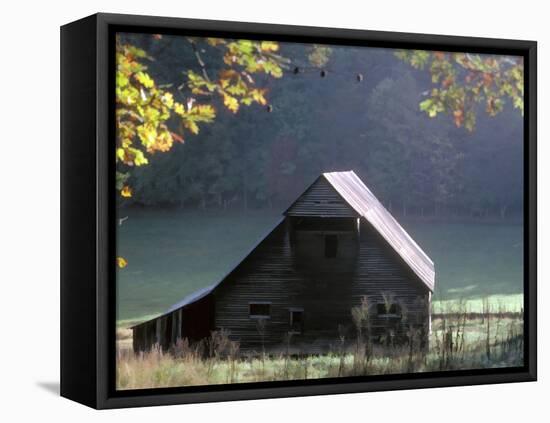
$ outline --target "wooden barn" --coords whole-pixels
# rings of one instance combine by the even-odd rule
[[[159,317],[132,327],[134,352],[145,351],[158,343],[166,350],[180,338],[198,340],[208,337],[213,330],[226,329],[231,339],[239,342],[242,351],[276,350],[284,345],[290,333],[293,349],[303,353],[323,353],[336,344],[343,333],[350,340],[355,333],[351,310],[360,305],[365,295],[368,301],[369,337],[373,342],[404,335],[413,329],[426,340],[430,327],[430,304],[435,281],[434,264],[353,171],[323,173],[287,210],[271,230],[246,254],[244,258],[219,281],[186,297]]]

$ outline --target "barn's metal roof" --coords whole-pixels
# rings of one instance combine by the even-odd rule
[[[369,189],[353,171],[329,172],[322,175],[337,191],[347,203],[371,224],[374,228],[402,258],[420,279],[433,291],[435,283],[435,274],[434,263],[379,201]]]

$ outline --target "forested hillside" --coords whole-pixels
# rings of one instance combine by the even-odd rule
[[[233,90],[238,110],[225,93],[221,76],[214,89],[207,85],[218,72],[249,65],[248,50],[233,52],[237,64],[226,61],[230,45],[198,39],[190,40],[179,37],[124,34],[120,42],[140,48],[147,54],[140,59],[162,95],[164,89],[188,111],[206,112],[194,127],[185,120],[179,121],[173,112],[165,122],[171,133],[169,153],[151,150],[145,165],[119,161],[119,170],[131,192],[119,197],[119,207],[162,207],[200,209],[245,209],[272,208],[281,211],[323,171],[353,169],[393,213],[400,215],[490,217],[520,216],[522,212],[523,172],[523,117],[511,101],[498,99],[492,103],[474,100],[470,111],[476,115],[475,125],[455,110],[448,116],[440,110],[430,109],[436,77],[421,66],[411,66],[411,58],[397,57],[395,50],[373,48],[331,47],[281,43],[261,46],[263,56],[254,60],[264,65],[239,74],[247,88]],[[215,116],[210,116],[210,109],[196,109],[205,101],[215,109]],[[236,76],[224,73],[234,86],[238,86]],[[271,68],[266,68],[265,57],[272,58]],[[198,76],[193,89],[189,78]]]

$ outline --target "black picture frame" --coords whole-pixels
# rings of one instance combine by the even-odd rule
[[[536,262],[537,250],[536,180],[537,94],[537,44],[533,41],[525,41],[295,26],[109,14],[99,13],[61,27],[61,395],[97,409],[313,395],[531,381],[537,378]],[[188,34],[250,39],[265,38],[281,41],[294,41],[336,44],[520,55],[524,57],[525,72],[524,179],[524,293],[525,343],[524,366],[519,368],[448,371],[434,373],[389,375],[297,381],[250,383],[227,385],[118,391],[114,389],[115,355],[114,312],[116,292],[114,259],[115,254],[114,183],[114,96],[114,34],[118,31],[172,34]]]

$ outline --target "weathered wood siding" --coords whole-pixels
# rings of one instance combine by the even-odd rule
[[[345,217],[358,217],[358,213],[345,201],[322,175],[313,185],[309,187],[303,195],[299,197],[285,213],[288,216],[306,216]]]
[[[338,340],[339,328],[344,328],[348,336],[355,336],[351,316],[351,308],[360,304],[362,296],[366,295],[373,306],[371,312],[376,313],[376,303],[384,301],[383,293],[394,298],[395,302],[402,304],[408,320],[420,328],[426,325],[428,316],[427,302],[429,291],[369,224],[364,221],[358,227],[356,218],[349,218],[348,230],[334,231],[334,225],[327,224],[327,231],[320,227],[300,231],[294,219],[286,218],[214,292],[215,314],[215,327],[229,329],[232,339],[240,342],[242,350],[261,349],[262,342],[267,346],[283,343],[289,328],[290,308],[304,308],[303,334],[293,336],[293,341],[311,345],[305,352],[317,352]],[[249,317],[249,302],[266,301],[271,302],[271,318],[266,320],[263,332],[258,329],[257,320]],[[338,256],[333,258],[324,258],[323,237],[327,233],[336,233],[338,237]],[[380,335],[387,333],[387,329],[400,330],[395,325],[395,320],[384,318],[373,318],[372,324],[375,334]]]
[[[372,325],[375,335],[388,335],[388,329],[397,329],[400,335],[410,323],[416,329],[425,331],[423,335],[427,337],[430,315],[430,292],[426,285],[420,281],[414,272],[404,263],[402,259],[372,227],[369,223],[362,219],[360,227],[360,245],[356,270],[353,285],[353,297],[357,298],[366,295],[370,304],[383,303],[389,299],[393,298],[392,302],[399,304],[402,308],[403,319],[397,322],[402,324],[395,328],[395,320],[377,317],[376,310],[373,310]]]
[[[173,311],[157,318],[138,325],[133,328],[133,352],[146,351],[150,350],[153,345],[158,344],[162,349],[167,350],[179,340],[177,339],[186,338],[192,341],[197,341],[209,336],[214,327],[214,306],[212,296],[205,296],[199,300],[182,308]]]

